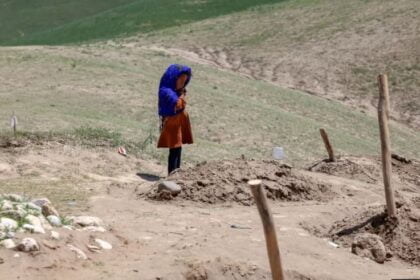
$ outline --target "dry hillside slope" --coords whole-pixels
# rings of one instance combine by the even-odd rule
[[[415,128],[420,128],[420,2],[415,0],[390,1],[386,0],[374,0],[370,1],[354,0],[347,1],[333,0],[310,1],[300,0],[259,7],[243,12],[204,21],[155,33],[128,39],[128,42],[138,42],[142,45],[154,44],[205,63],[209,63],[259,79],[271,81],[283,87],[293,88],[353,105],[363,110],[373,112],[377,102],[376,75],[381,72],[389,73],[392,108],[392,117]]]

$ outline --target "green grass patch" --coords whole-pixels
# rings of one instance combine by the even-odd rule
[[[86,1],[74,0],[66,3],[62,2],[57,5],[56,1],[47,0],[37,1],[37,5],[28,5],[24,0],[18,1],[13,5],[6,5],[6,9],[0,11],[0,26],[8,26],[0,31],[0,45],[25,45],[32,44],[51,45],[71,43],[102,39],[107,39],[142,32],[148,32],[173,26],[177,26],[209,18],[228,14],[244,10],[248,8],[260,5],[280,2],[284,0],[232,0],[228,1],[222,0],[183,0],[179,1],[167,0],[120,0],[114,3],[110,1],[104,1],[90,0]]]

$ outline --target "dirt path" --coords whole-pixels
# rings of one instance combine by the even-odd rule
[[[143,279],[147,280],[166,279],[219,279],[269,279],[269,270],[262,229],[257,211],[253,206],[242,206],[235,204],[221,204],[211,205],[182,201],[154,202],[137,197],[139,193],[148,191],[153,184],[154,176],[135,176],[137,172],[161,172],[160,166],[152,166],[138,160],[137,164],[125,166],[125,169],[115,170],[112,176],[105,176],[103,171],[86,168],[81,171],[89,174],[90,187],[96,187],[95,193],[87,202],[87,214],[101,217],[109,227],[109,232],[101,235],[113,244],[113,250],[100,253],[88,253],[89,261],[78,260],[73,254],[62,254],[46,248],[42,249],[40,254],[31,255],[21,254],[19,258],[13,257],[16,252],[0,249],[0,257],[5,261],[0,266],[0,275],[9,275],[9,279],[50,279]],[[396,259],[381,265],[369,260],[351,254],[348,248],[335,248],[327,240],[315,236],[304,229],[309,225],[330,225],[335,221],[369,206],[382,204],[382,188],[378,185],[324,174],[303,172],[349,195],[326,202],[271,202],[283,258],[289,279],[311,280],[367,279],[418,278],[420,270]],[[111,153],[98,153],[97,158],[114,157]],[[79,158],[67,158],[67,165],[71,162]],[[11,163],[9,167],[13,170],[15,164]],[[50,152],[38,151],[40,155]],[[68,237],[69,233],[61,233]]]

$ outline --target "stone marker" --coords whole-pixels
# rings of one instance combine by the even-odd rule
[[[158,192],[165,191],[169,191],[170,193],[175,195],[180,193],[182,189],[179,185],[174,182],[170,181],[163,181],[158,184]]]

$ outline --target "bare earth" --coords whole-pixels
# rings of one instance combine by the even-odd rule
[[[63,229],[59,230],[63,237],[54,244],[60,247],[54,250],[41,245],[40,252],[30,255],[22,252],[17,259],[13,250],[0,249],[0,275],[8,275],[8,279],[47,279],[80,279],[186,279],[190,280],[211,279],[270,279],[269,269],[261,223],[255,206],[244,206],[234,200],[218,201],[213,203],[193,201],[187,197],[161,201],[151,200],[141,195],[149,192],[164,171],[164,167],[131,157],[125,158],[110,150],[89,150],[57,143],[47,143],[40,146],[0,149],[0,182],[10,193],[16,186],[10,182],[20,179],[21,184],[26,183],[29,187],[21,191],[37,196],[50,194],[60,211],[69,214],[87,214],[101,217],[110,229],[105,233],[80,233]],[[389,261],[383,264],[351,254],[348,246],[336,248],[330,244],[328,239],[305,229],[312,227],[328,229],[337,221],[364,211],[370,207],[380,207],[383,203],[383,190],[379,182],[372,182],[292,168],[292,172],[306,178],[307,182],[315,182],[329,187],[335,194],[333,199],[323,200],[298,199],[294,201],[286,201],[282,198],[270,200],[282,254],[288,278],[301,280],[364,279],[420,278],[420,268],[395,256]],[[88,240],[94,237],[105,239],[113,245],[113,250],[98,253],[89,252],[86,247]],[[404,190],[404,184],[396,184],[401,198],[412,199],[418,196],[419,183],[415,183]],[[54,189],[51,182],[63,180],[73,181],[62,198]],[[84,261],[79,259],[65,245],[72,244],[80,248],[88,255],[89,259]],[[69,204],[65,197],[77,198],[79,192],[86,193],[89,200]],[[212,177],[207,174],[194,173],[196,169],[203,171],[203,167],[186,169],[194,176]],[[273,170],[273,163],[267,162],[266,176]],[[226,167],[225,172],[237,172],[236,166]],[[261,171],[261,161],[249,170]],[[394,181],[401,182],[400,174],[395,173]],[[184,191],[195,184],[191,181],[184,186]],[[404,174],[418,180],[418,174]],[[44,184],[43,188],[30,187],[35,184]],[[180,171],[177,182],[184,181]],[[222,162],[211,164],[222,166]],[[276,181],[274,177],[265,181]],[[41,242],[41,237],[34,235]]]

